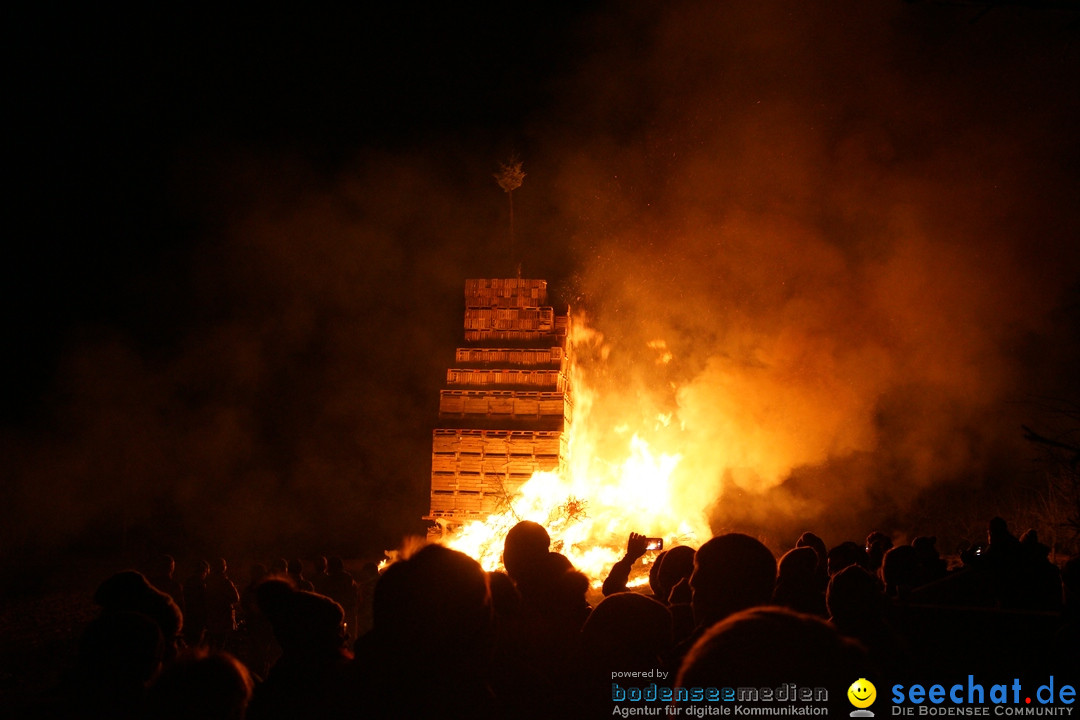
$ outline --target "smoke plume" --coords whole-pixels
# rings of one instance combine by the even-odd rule
[[[858,539],[879,522],[917,535],[959,509],[932,498],[943,487],[967,494],[970,510],[1008,513],[1005,487],[1015,483],[1030,459],[1019,429],[1034,398],[1075,394],[1077,228],[1077,144],[1068,128],[1077,119],[1076,52],[1053,16],[1024,9],[1000,10],[974,22],[965,9],[890,4],[716,3],[688,2],[633,16],[572,82],[581,144],[565,157],[562,204],[586,219],[577,237],[588,252],[577,286],[607,342],[605,367],[584,368],[599,390],[594,419],[613,428],[632,417],[684,456],[678,474],[691,506],[710,506],[715,526],[751,527],[788,542],[803,529]]]
[[[750,529],[783,543],[809,527],[832,541],[860,537],[873,525],[919,533],[964,504],[999,506],[1029,458],[1020,433],[1033,397],[1076,398],[1080,201],[1076,32],[1055,13],[1019,6],[997,8],[976,20],[972,8],[927,3],[678,1],[599,4],[585,13],[531,14],[522,28],[485,24],[479,39],[500,38],[494,52],[419,26],[402,65],[372,45],[363,68],[343,61],[353,16],[322,44],[318,25],[276,28],[268,47],[292,47],[256,84],[243,81],[264,66],[242,63],[227,32],[216,38],[220,52],[181,88],[193,95],[209,82],[217,93],[190,117],[206,125],[230,109],[214,132],[181,134],[187,95],[172,101],[177,145],[168,147],[169,206],[191,241],[123,279],[123,321],[81,322],[55,342],[62,352],[34,422],[4,429],[0,444],[15,480],[0,488],[7,548],[125,533],[172,551],[171,538],[191,549],[282,552],[301,547],[342,551],[393,544],[427,511],[431,431],[444,372],[460,339],[463,279],[523,274],[546,279],[597,334],[582,356],[582,380],[596,392],[588,419],[616,454],[631,430],[681,459],[675,480],[687,507],[709,508],[713,526]],[[246,91],[271,100],[281,134],[308,126],[310,135],[290,144],[267,130],[233,144],[219,138],[264,118],[246,114]],[[517,257],[510,258],[505,196],[491,179],[499,163],[517,154],[528,179],[513,195]],[[426,36],[440,37],[437,56],[421,56]],[[135,93],[126,105],[160,119]],[[278,93],[303,88],[303,104]],[[127,67],[120,55],[105,64],[110,71]],[[414,87],[394,69],[420,74]]]

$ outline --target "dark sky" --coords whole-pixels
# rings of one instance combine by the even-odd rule
[[[155,9],[138,14],[35,10],[8,23],[13,70],[7,152],[15,181],[3,281],[8,346],[0,446],[6,459],[6,531],[17,543],[50,545],[125,530],[166,546],[177,536],[201,548],[282,550],[322,543],[341,553],[393,543],[426,510],[430,435],[442,374],[459,339],[463,279],[511,273],[505,197],[491,176],[515,152],[529,174],[514,199],[523,272],[550,279],[564,301],[588,310],[609,351],[609,366],[591,368],[593,382],[614,399],[597,416],[612,422],[627,408],[675,412],[703,503],[721,501],[715,521],[768,524],[777,534],[814,519],[847,530],[855,510],[900,523],[930,498],[962,492],[996,493],[1029,458],[1018,439],[1020,422],[1048,422],[1033,400],[1076,401],[1080,203],[1080,49],[1075,14],[1016,5],[981,13],[970,4],[803,2],[714,2],[450,5],[418,3],[300,15]],[[663,337],[676,359],[661,370],[640,360],[647,342]],[[694,448],[730,446],[733,459],[717,464]]]

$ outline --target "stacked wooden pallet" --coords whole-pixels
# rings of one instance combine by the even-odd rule
[[[496,278],[494,279],[468,279],[465,283],[465,297],[467,307],[533,307],[547,305],[547,281],[538,279]]]
[[[479,389],[475,390],[440,390],[439,415],[441,419],[474,417],[479,418],[501,417],[522,420],[561,417],[568,423],[572,422],[572,406],[566,393],[558,392],[519,391]]]
[[[457,349],[455,360],[458,365],[492,365],[497,363],[504,366],[519,367],[549,366],[565,369],[567,356],[564,348],[556,346],[548,348],[480,348],[466,347]]]
[[[540,370],[507,368],[491,369],[452,368],[447,371],[447,385],[451,387],[457,386],[503,388],[508,387],[527,387],[553,391],[564,392],[567,386],[567,376],[565,372],[554,370]]]
[[[567,351],[568,314],[557,313],[548,303],[547,281],[515,278],[466,280],[464,326],[467,346],[456,349],[455,366],[447,370],[447,387],[440,392],[439,417],[443,426],[433,431],[430,518],[453,523],[476,519],[507,510],[511,498],[536,471],[562,471],[567,454],[565,431],[572,419],[570,364]]]

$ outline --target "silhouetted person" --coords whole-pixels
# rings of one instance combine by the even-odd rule
[[[884,556],[881,569],[881,576],[885,586],[885,592],[888,597],[893,598],[906,599],[912,589],[918,586],[920,568],[918,556],[913,547],[903,545],[890,549]]]
[[[135,612],[146,616],[156,623],[163,640],[163,656],[166,661],[171,660],[175,655],[181,642],[180,636],[183,628],[183,617],[179,609],[170,596],[151,585],[143,575],[135,571],[124,571],[111,576],[99,585],[93,598],[95,603],[102,608],[102,615],[124,612]]]
[[[827,606],[832,624],[845,634],[857,637],[861,628],[883,619],[886,611],[887,603],[880,581],[873,575],[857,565],[853,565],[834,575],[829,584],[827,595]]]
[[[529,581],[529,574],[535,572],[549,551],[550,537],[544,527],[533,521],[522,521],[510,529],[504,542],[503,563],[507,573],[516,584]]]
[[[992,564],[1001,564],[1014,562],[1021,550],[1019,541],[1008,529],[1006,521],[1000,517],[994,517],[988,522],[987,531],[987,544],[982,558]]]
[[[153,586],[169,595],[177,605],[181,612],[185,614],[185,598],[182,585],[174,579],[175,565],[175,560],[171,555],[163,554],[156,557],[148,563],[146,575],[147,579]]]
[[[755,538],[739,533],[730,533],[709,539],[696,553],[691,583],[695,618],[699,624],[713,624],[740,610],[769,604],[776,577],[777,563],[771,551]]]
[[[307,579],[303,576],[303,565],[301,559],[297,558],[288,562],[287,570],[288,574],[292,579],[295,586],[298,590],[309,591],[314,591],[314,585]]]
[[[695,641],[713,625],[737,611],[770,604],[776,578],[777,564],[772,552],[758,540],[742,533],[731,533],[711,538],[697,550],[694,560],[694,571],[689,582],[693,593],[692,605],[696,628],[692,634],[678,643],[666,664],[674,670]]]
[[[219,558],[211,564],[211,571],[208,575],[206,583],[207,623],[206,641],[213,649],[223,649],[231,639],[236,628],[235,619],[235,611],[239,601],[238,591],[227,575],[227,564],[225,558]]]
[[[277,558],[270,563],[269,570],[269,574],[273,576],[285,578],[285,577],[289,577],[289,562],[284,558]]]
[[[580,635],[581,652],[587,665],[608,673],[615,667],[631,670],[643,670],[655,668],[663,655],[671,648],[672,643],[670,611],[656,600],[636,593],[627,593],[607,598],[596,606],[582,628]]]
[[[634,563],[644,556],[646,552],[646,536],[638,533],[631,532],[628,538],[624,556],[613,565],[602,585],[602,591],[605,596],[620,592],[626,592],[629,579]]]
[[[326,574],[321,583],[322,588],[321,593],[331,598],[342,606],[345,618],[347,632],[354,641],[357,637],[358,587],[351,574],[345,570],[343,561],[340,557],[334,556],[328,560]]]
[[[566,659],[590,610],[584,596],[588,589],[588,579],[574,569],[564,556],[548,551],[550,539],[546,530],[536,522],[521,521],[508,532],[504,545],[504,565],[522,597],[522,650],[539,682],[557,683],[552,674],[561,676],[565,671]]]
[[[876,668],[891,678],[903,678],[911,669],[910,654],[889,622],[888,613],[889,604],[879,579],[857,565],[852,565],[833,576],[829,585],[826,599],[830,623],[844,635],[859,641],[866,649]]]
[[[1054,582],[1050,575],[1056,575],[1056,569],[1041,552],[1044,547],[1037,541],[1037,535],[1031,535],[1026,546],[1009,531],[1006,521],[1000,517],[994,517],[987,524],[987,542],[981,553],[965,556],[965,564],[986,573],[997,605],[1003,608],[1026,610],[1040,609],[1057,610],[1056,593],[1047,591],[1047,585]]]
[[[150,720],[244,720],[253,691],[253,681],[247,668],[233,656],[223,652],[211,652],[204,648],[198,648],[184,653],[156,679],[149,691],[146,718]]]
[[[133,720],[144,717],[147,687],[164,660],[165,645],[158,623],[143,613],[122,610],[108,610],[87,626],[80,640],[76,667],[63,682],[57,717],[70,718],[115,718],[119,720]]]
[[[796,679],[800,687],[827,688],[829,701],[821,704],[845,716],[852,709],[843,690],[867,671],[865,656],[856,644],[846,640],[823,620],[781,608],[770,607],[752,609],[734,614],[709,629],[689,651],[679,670],[676,683],[677,687],[722,687],[777,688]]]
[[[359,604],[357,614],[357,623],[355,636],[359,637],[371,629],[373,618],[373,607],[374,589],[379,577],[378,566],[373,562],[365,562],[361,567],[356,577]]]
[[[513,622],[520,616],[521,608],[521,596],[513,582],[506,573],[497,571],[488,572],[489,587],[492,600],[493,612],[497,625],[500,621]]]
[[[286,579],[270,578],[257,585],[256,593],[260,610],[269,621],[282,653],[270,670],[264,682],[257,686],[248,713],[250,720],[291,719],[301,717],[334,718],[355,716],[351,709],[352,696],[347,670],[351,656],[347,649],[343,613],[340,605],[329,598],[309,591],[296,590]]]
[[[487,572],[493,612],[493,634],[491,670],[489,675],[490,683],[496,697],[505,705],[505,699],[523,697],[532,687],[532,680],[519,671],[521,665],[522,609],[521,596],[513,582],[505,572]]]
[[[248,583],[240,593],[238,626],[242,626],[243,638],[242,650],[238,650],[241,659],[259,680],[265,678],[272,664],[281,655],[281,649],[277,644],[269,621],[258,605],[257,588],[270,574],[268,568],[260,563],[254,563],[251,568]]]
[[[870,560],[864,548],[853,541],[844,541],[830,550],[827,556],[827,569],[830,577],[847,567],[857,565],[870,571]]]
[[[866,569],[873,573],[880,569],[885,553],[893,547],[893,543],[890,537],[879,531],[872,531],[867,537],[865,542],[864,549],[867,555],[868,563]]]
[[[184,582],[184,590],[186,607],[184,614],[184,638],[189,646],[195,646],[202,643],[206,627],[207,614],[206,591],[206,581],[210,571],[210,564],[204,560],[199,560],[194,571]]]
[[[911,545],[915,551],[918,564],[917,586],[921,586],[944,578],[947,573],[947,563],[941,558],[936,546],[936,536],[918,536],[912,540]]]
[[[574,707],[580,717],[603,717],[611,714],[612,707],[610,694],[606,692],[610,686],[613,668],[623,671],[649,671],[659,667],[661,660],[672,648],[672,621],[669,609],[657,600],[635,593],[616,593],[604,599],[593,610],[580,633],[578,659],[579,670],[575,674]]]
[[[779,562],[777,580],[773,598],[775,604],[800,612],[826,618],[825,597],[821,589],[817,573],[818,565],[818,554],[810,547],[797,547],[784,554]]]
[[[570,560],[560,553],[549,552],[543,563],[544,569],[541,575],[542,581],[530,589],[536,594],[529,597],[523,595],[524,605],[528,610],[534,601],[540,605],[536,609],[553,623],[550,630],[557,633],[566,632],[568,641],[576,637],[591,610],[586,598],[589,587],[588,578],[574,568]]]
[[[372,630],[357,641],[355,668],[356,695],[363,703],[359,717],[392,718],[416,718],[431,717],[481,720],[498,716],[495,699],[486,679],[492,644],[492,609],[487,575],[475,560],[457,551],[438,545],[427,545],[408,558],[391,564],[382,574],[375,588]]]
[[[328,560],[326,556],[315,556],[312,572],[309,578],[315,592],[329,596],[325,588],[325,584],[328,576]]]
[[[517,683],[508,682],[503,686],[513,685],[506,698],[507,714],[514,717],[545,717],[563,712],[567,701],[567,684],[572,671],[571,658],[576,648],[577,636],[590,610],[585,595],[588,590],[588,579],[574,568],[566,557],[548,550],[549,538],[547,531],[536,522],[522,521],[508,531],[504,546],[504,564],[521,597],[521,611],[516,637],[511,641],[516,648],[508,662],[498,669],[503,680],[518,679]]]
[[[809,531],[804,531],[800,536],[796,542],[796,547],[809,547],[814,550],[818,558],[817,569],[817,575],[822,591],[827,586],[829,578],[828,567],[828,552],[826,544],[819,536],[814,533]]]
[[[685,545],[671,547],[662,557],[658,557],[654,564],[659,566],[655,573],[650,573],[650,584],[653,590],[654,599],[666,604],[672,617],[673,639],[680,640],[690,635],[696,626],[692,606],[692,591],[689,580],[693,573],[695,549]]]
[[[258,608],[256,590],[260,583],[271,575],[268,568],[261,563],[253,563],[250,570],[248,582],[240,593],[239,619],[244,620],[261,614]]]
[[[663,603],[668,605],[685,603],[689,604],[692,599],[692,594],[689,584],[689,580],[693,573],[695,550],[688,546],[682,545],[670,548],[662,558],[658,558],[655,564],[659,565],[655,578],[651,580],[654,598]]]
[[[1018,581],[1022,586],[1021,595],[1024,609],[1048,611],[1058,611],[1061,607],[1061,578],[1060,571],[1049,559],[1050,548],[1039,541],[1036,529],[1029,529],[1020,537],[1020,567]]]

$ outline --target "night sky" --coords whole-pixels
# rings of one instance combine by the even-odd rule
[[[622,395],[597,414],[614,424],[631,398],[636,412],[676,412],[706,501],[719,501],[714,524],[767,527],[776,539],[816,521],[843,532],[872,520],[903,525],[931,504],[966,496],[999,497],[1037,453],[1021,440],[1021,423],[1068,439],[1051,406],[1078,401],[1080,303],[1080,33],[1077,13],[1017,4],[989,10],[968,3],[715,2],[452,5],[421,3],[298,14],[158,8],[129,13],[35,8],[9,20],[8,227],[3,275],[6,345],[0,441],[5,548],[63,549],[74,542],[184,552],[371,552],[423,528],[438,391],[460,338],[463,279],[514,274],[547,278],[560,300],[584,310],[604,338],[608,364],[591,372],[596,388]],[[514,198],[519,257],[510,257],[506,198],[491,174],[516,155],[528,175]],[[692,449],[735,433],[746,457],[716,469]],[[662,369],[641,358],[659,336],[676,358]]]

